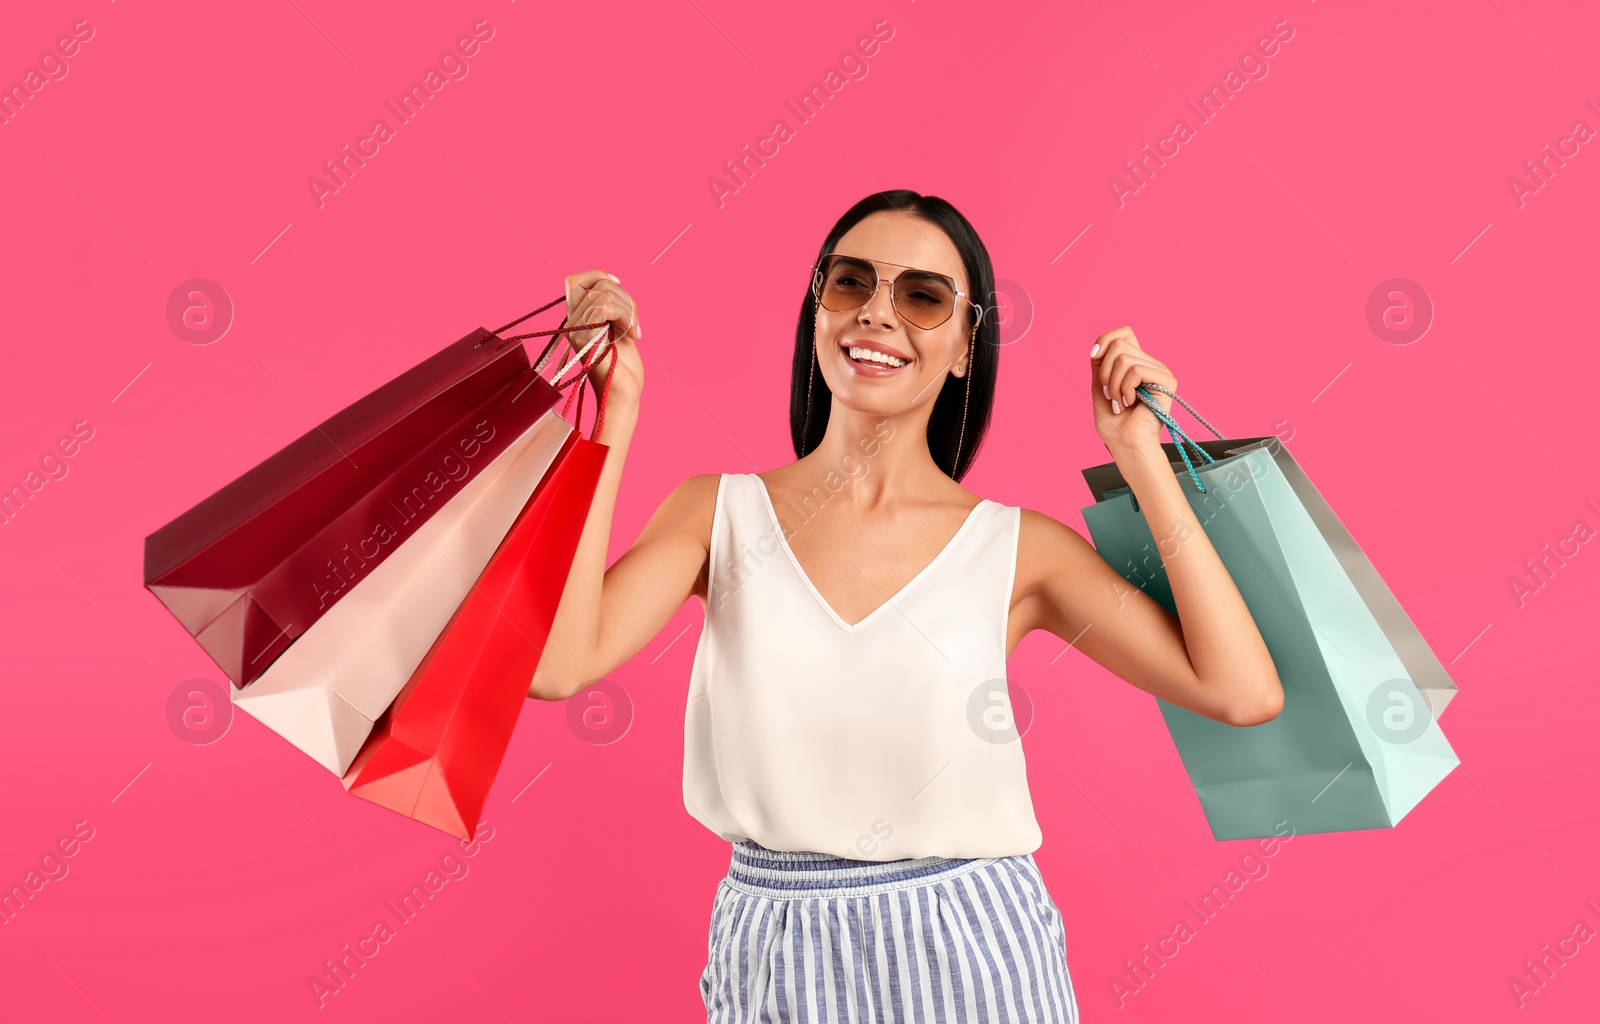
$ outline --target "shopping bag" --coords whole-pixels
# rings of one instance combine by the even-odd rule
[[[1207,444],[1248,449],[1218,458],[1184,436],[1146,393],[1141,397],[1175,435],[1168,453],[1182,456],[1176,477],[1199,522],[1238,589],[1269,650],[1285,692],[1283,710],[1269,722],[1246,728],[1230,726],[1158,699],[1160,710],[1217,840],[1270,836],[1287,820],[1299,834],[1393,827],[1459,763],[1401,656],[1269,447],[1231,439]],[[1082,511],[1096,548],[1109,564],[1174,615],[1178,614],[1162,560],[1163,543],[1157,543],[1130,490],[1103,465],[1083,471],[1098,500]],[[1183,446],[1192,445],[1205,459],[1196,467]]]
[[[376,568],[546,410],[531,400],[507,408],[514,414],[487,439],[477,432],[483,413],[530,365],[523,347],[481,327],[331,417],[146,538],[144,583],[237,685],[246,686],[341,597]]]
[[[1259,447],[1268,450],[1295,494],[1309,514],[1363,600],[1406,667],[1407,674],[1424,695],[1434,718],[1441,717],[1458,687],[1371,562],[1281,440],[1275,436],[1234,439],[1187,441],[1219,459]],[[1115,462],[1083,470],[1084,476],[1096,501],[1101,501],[1108,490],[1126,485]],[[1161,444],[1173,469],[1182,472],[1184,464],[1178,461],[1178,446],[1170,441]]]
[[[466,840],[481,813],[524,705],[590,509],[609,447],[597,441],[603,424],[605,398],[618,361],[612,359],[591,439],[570,435],[547,475],[453,616],[380,721],[342,779],[347,791]],[[574,423],[581,417],[581,394],[587,380],[580,371],[575,394],[580,397]]]
[[[232,702],[335,774],[342,777],[379,718],[412,675],[555,460],[574,428],[552,407],[384,561],[283,652],[261,676],[244,688],[231,687]],[[554,407],[554,390],[540,377],[520,399]]]

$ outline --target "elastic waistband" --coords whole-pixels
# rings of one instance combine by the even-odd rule
[[[736,889],[753,895],[787,899],[850,895],[867,895],[907,888],[957,876],[995,862],[993,858],[952,858],[934,857],[880,861],[855,860],[822,853],[770,850],[748,839],[732,843],[732,857],[726,883]]]

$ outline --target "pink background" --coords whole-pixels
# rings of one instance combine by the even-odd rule
[[[620,742],[588,743],[560,704],[528,704],[485,814],[493,838],[320,1012],[307,982],[457,844],[449,837],[344,793],[335,778],[243,714],[212,744],[191,743],[167,722],[169,694],[221,674],[141,583],[143,537],[333,412],[478,325],[494,326],[559,295],[565,274],[601,266],[638,298],[649,379],[611,547],[619,555],[669,488],[690,473],[762,470],[789,461],[786,373],[805,270],[832,221],[869,191],[900,186],[948,198],[974,222],[993,255],[1008,323],[994,423],[968,486],[1082,527],[1082,468],[1105,459],[1083,393],[1092,338],[1124,323],[1179,375],[1185,397],[1232,437],[1282,432],[1461,687],[1442,723],[1463,764],[1395,829],[1297,838],[1120,1011],[1109,982],[1234,866],[1248,843],[1214,843],[1153,701],[1041,631],[1021,643],[1011,669],[1038,712],[1025,743],[1044,844],[1035,856],[1066,920],[1070,964],[1085,1021],[1506,1020],[1519,1012],[1507,980],[1583,920],[1600,931],[1593,632],[1600,550],[1585,545],[1519,607],[1508,580],[1582,521],[1600,531],[1592,401],[1600,143],[1589,142],[1520,206],[1507,183],[1581,119],[1600,129],[1600,18],[1589,4],[1316,3],[959,5],[934,2],[632,5],[284,3],[232,8],[95,2],[9,9],[0,39],[0,84],[17,80],[79,19],[95,34],[0,130],[5,191],[1,484],[21,481],[78,421],[95,433],[1,531],[7,705],[0,719],[0,883],[10,887],[81,820],[94,836],[0,933],[1,1016],[18,1020],[694,1020],[711,902],[730,849],[688,817],[678,790],[686,684],[701,612],[694,601],[613,679],[634,719]],[[306,184],[477,21],[495,28],[468,67],[319,208]],[[1600,944],[1589,943],[1527,1002],[1528,1020],[1589,1020],[1600,991]],[[167,323],[168,295],[194,277],[219,284],[237,309],[227,335],[201,346]],[[1401,345],[1368,325],[1368,296],[1390,278],[1414,281],[1436,310],[1422,339]],[[1187,106],[1284,19],[1295,33],[1213,121],[1201,124]],[[894,34],[808,124],[785,107],[882,20]],[[1120,207],[1106,182],[1183,116],[1196,135]],[[719,206],[707,182],[782,117],[796,135]]]

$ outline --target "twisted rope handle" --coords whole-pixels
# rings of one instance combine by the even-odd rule
[[[576,399],[576,414],[571,420],[575,425],[581,420],[583,391],[588,382],[587,371],[616,345],[609,339],[609,331],[603,331],[581,348],[551,379],[550,384],[559,390],[577,381],[578,386],[569,391],[561,415],[566,418]],[[532,367],[536,373],[541,372],[553,353],[561,335],[586,330],[609,327],[609,321],[567,327],[565,316],[557,328],[504,337],[502,341],[517,341],[549,335],[550,340]],[[597,414],[590,440],[597,440],[602,431],[607,400],[618,363],[618,359],[613,359],[606,375],[604,387],[599,396]],[[564,301],[564,295],[496,329],[493,334],[498,337],[506,330]],[[570,369],[581,363],[580,372],[565,384],[559,382]],[[597,350],[593,347],[603,339],[607,342]]]
[[[576,411],[570,421],[575,425],[581,422],[583,394],[588,382],[587,372],[604,354],[616,346],[608,340],[608,344],[596,351],[584,362],[574,379],[578,381],[578,386],[570,391],[562,412],[564,419],[576,398]],[[597,441],[602,432],[607,401],[617,367],[620,359],[613,358],[606,374],[604,386],[597,400],[598,404],[595,423],[590,436],[590,441]],[[581,350],[576,359],[589,352],[598,337]]]
[[[506,342],[550,335],[551,339],[534,364],[534,372],[541,372],[555,349],[559,335],[609,326],[608,321],[567,327],[565,317],[562,324],[555,329],[525,333],[503,338]],[[559,390],[564,386],[560,382],[562,377],[588,354],[595,344],[604,337],[609,342],[609,331],[598,335],[578,351],[552,378],[550,383]],[[566,296],[562,296],[512,321],[493,332],[497,336],[506,330],[564,301]],[[604,348],[595,354],[596,359],[605,352]],[[585,369],[591,364],[585,363]]]
[[[1212,431],[1218,439],[1226,440],[1225,436],[1206,420],[1180,396],[1161,385],[1150,382],[1136,387],[1136,393],[1145,388],[1153,388],[1171,397],[1192,414],[1198,422]],[[1158,405],[1146,394],[1141,400],[1154,407],[1164,420],[1168,418],[1166,414],[1160,410]]]
[[[1191,439],[1168,413],[1162,409],[1147,389],[1152,388],[1168,395],[1184,407],[1203,425],[1209,429],[1220,439],[1226,439],[1222,433],[1206,420],[1183,399],[1164,386],[1151,382],[1147,382],[1136,387],[1135,392],[1143,403],[1165,425],[1197,488],[1202,493],[1208,493],[1185,449],[1185,444],[1193,448],[1208,464],[1217,461],[1212,456]],[[1134,510],[1138,510],[1137,498],[1130,489],[1129,494]]]

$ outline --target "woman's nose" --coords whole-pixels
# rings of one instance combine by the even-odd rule
[[[893,323],[897,314],[893,305],[893,281],[880,279],[876,289],[863,306],[863,310],[877,323]]]

